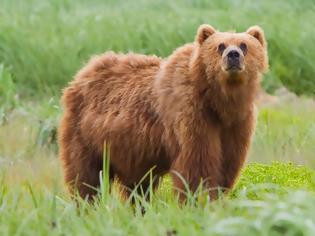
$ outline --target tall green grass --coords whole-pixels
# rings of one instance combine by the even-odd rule
[[[231,194],[211,204],[202,197],[193,198],[190,194],[189,204],[180,207],[172,191],[172,184],[169,178],[165,178],[160,188],[155,194],[149,193],[148,203],[140,196],[134,195],[137,203],[133,206],[127,201],[122,201],[117,188],[113,188],[110,194],[105,170],[104,172],[99,197],[94,204],[90,205],[80,200],[79,208],[69,197],[62,183],[62,175],[56,154],[42,136],[37,136],[39,130],[43,129],[39,120],[57,119],[60,112],[57,101],[41,102],[28,102],[10,112],[8,121],[0,127],[0,235],[167,235],[308,235],[312,236],[315,229],[314,213],[315,197],[315,171],[309,168],[288,163],[270,162],[275,159],[283,161],[292,160],[296,163],[303,163],[314,167],[314,130],[315,118],[313,109],[308,109],[312,101],[299,99],[297,103],[293,102],[262,109],[260,114],[249,163],[243,171],[235,189]],[[254,160],[269,164],[253,163]],[[109,166],[105,163],[104,170]],[[146,212],[143,216],[143,208]]]
[[[314,172],[308,169],[304,169],[293,165],[284,165],[276,163],[270,166],[262,165],[251,165],[245,170],[240,183],[231,197],[222,198],[215,202],[191,200],[190,204],[180,205],[172,194],[162,191],[152,195],[152,202],[146,202],[140,195],[136,200],[136,204],[132,205],[125,201],[121,201],[118,191],[107,192],[105,185],[98,198],[92,205],[78,199],[78,205],[68,197],[58,185],[50,183],[54,186],[36,188],[33,183],[27,182],[8,185],[5,175],[0,178],[0,235],[130,235],[164,235],[168,236],[183,235],[275,235],[312,235],[315,229],[314,214],[315,197],[314,192]],[[311,187],[309,191],[303,190],[296,190],[296,188],[304,188],[304,183]],[[274,185],[276,183],[286,186],[285,192],[279,193],[279,189],[284,190],[281,185]],[[161,190],[168,189],[170,186],[163,184]],[[267,178],[273,176],[281,181]],[[248,184],[254,180],[255,185]],[[309,173],[305,179],[305,173]],[[108,183],[105,179],[104,184]]]
[[[223,31],[234,29],[238,31],[245,31],[250,25],[259,24],[265,29],[269,45],[270,63],[270,71],[264,82],[264,86],[271,91],[282,83],[299,94],[315,95],[315,50],[313,46],[315,31],[313,24],[315,20],[315,5],[313,0],[295,1],[291,0],[271,1],[248,1],[216,0],[212,1],[198,0],[152,1],[146,0],[134,1],[94,0],[90,1],[58,0],[32,0],[28,1],[8,0],[2,0],[0,12],[0,62],[10,69],[15,83],[17,83],[19,92],[23,95],[35,95],[59,94],[62,87],[71,79],[73,75],[91,55],[109,50],[126,52],[131,51],[162,56],[167,56],[177,47],[193,40],[197,27],[202,23],[209,23]]]
[[[296,98],[291,101],[284,101],[280,104],[260,109],[254,138],[250,156],[251,160],[258,161],[269,162],[273,160],[287,160],[301,164],[315,166],[315,115],[315,104],[314,100],[305,100]]]

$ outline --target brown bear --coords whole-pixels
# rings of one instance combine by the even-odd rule
[[[77,190],[83,198],[92,199],[99,184],[99,174],[103,166],[104,143],[108,144],[110,155],[109,176],[112,181],[115,177],[127,189],[132,189],[139,183],[143,192],[148,189],[149,183],[148,177],[140,182],[150,169],[156,180],[167,173],[172,173],[175,187],[179,192],[180,199],[185,201],[185,185],[194,193],[200,185],[207,190],[211,199],[217,199],[217,191],[209,191],[218,187],[231,189],[247,155],[255,125],[255,115],[254,100],[261,76],[268,69],[268,61],[264,31],[258,26],[250,27],[245,33],[219,32],[209,25],[201,25],[198,30],[195,41],[176,49],[166,60],[155,56],[148,56],[129,53],[125,55],[109,52],[95,57],[82,69],[78,73],[75,78],[64,91],[63,97],[64,113],[59,131],[60,155],[67,184],[71,193]],[[159,181],[154,181],[155,187]]]

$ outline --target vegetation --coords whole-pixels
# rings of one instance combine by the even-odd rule
[[[269,45],[270,63],[270,72],[264,82],[266,88],[271,91],[282,84],[298,94],[315,95],[315,89],[315,54],[313,44],[315,29],[312,24],[315,20],[315,4],[313,0],[296,1],[292,0],[271,1],[245,0],[241,1],[227,0],[217,0],[213,1],[201,0],[150,1],[146,0],[133,1],[111,0],[104,1],[98,0],[85,1],[63,0],[32,0],[28,1],[8,0],[2,0],[0,14],[0,61],[11,71],[14,81],[18,84],[20,93],[30,95],[59,94],[60,89],[71,79],[76,71],[91,55],[109,50],[125,52],[134,51],[139,53],[156,54],[163,57],[168,55],[177,47],[193,40],[198,26],[202,23],[209,23],[221,30],[231,30],[244,31],[253,24],[260,24],[265,30]]]
[[[315,172],[304,167],[297,167],[291,164],[275,163],[269,166],[261,164],[252,164],[246,168],[236,189],[228,198],[223,198],[215,202],[203,201],[198,198],[190,199],[189,204],[181,206],[169,190],[169,179],[163,182],[159,192],[151,197],[151,202],[146,202],[139,196],[134,206],[121,200],[117,191],[113,191],[111,195],[102,188],[99,198],[94,204],[90,205],[79,199],[79,207],[67,196],[59,185],[59,180],[55,176],[51,182],[44,183],[45,179],[41,179],[42,184],[39,189],[34,182],[27,182],[16,185],[7,183],[6,176],[2,177],[0,188],[0,235],[7,235],[159,235],[311,235],[315,227],[314,221],[315,189],[314,179]],[[38,174],[36,178],[44,177],[42,172]]]
[[[315,230],[315,158],[315,102],[313,98],[315,94],[315,53],[312,40],[315,36],[314,19],[315,3],[311,0],[299,1],[268,1],[196,0],[153,1],[145,0],[133,1],[33,0],[26,1],[10,0],[1,0],[0,17],[0,235],[164,235],[168,236],[185,235],[312,235]],[[79,204],[70,199],[63,184],[60,166],[57,156],[58,148],[56,142],[58,122],[62,109],[59,104],[60,90],[91,55],[109,50],[125,52],[129,51],[166,56],[176,47],[193,40],[197,26],[202,23],[209,23],[221,30],[235,29],[242,32],[255,23],[261,25],[265,30],[269,45],[270,71],[264,81],[264,87],[272,92],[279,87],[285,86],[303,97],[280,95],[274,104],[260,107],[256,131],[248,162],[235,188],[230,194],[210,203],[201,193],[189,198],[189,204],[179,205],[173,193],[171,179],[167,176],[156,193],[150,192],[150,202],[145,202],[140,195],[134,206],[121,199],[117,187],[109,195],[107,182],[104,176],[98,199],[91,205],[78,198]]]
[[[75,202],[70,199],[63,184],[61,172],[53,140],[55,128],[60,112],[57,100],[23,103],[8,113],[6,121],[0,128],[0,235],[151,235],[301,235],[312,235],[315,225],[314,219],[315,189],[315,173],[312,169],[296,164],[301,163],[314,168],[314,161],[313,157],[315,133],[315,112],[310,109],[308,100],[301,99],[298,103],[299,107],[292,103],[280,104],[276,107],[263,108],[260,113],[257,130],[248,165],[242,173],[238,184],[232,193],[211,204],[203,196],[190,199],[189,204],[180,207],[171,189],[172,184],[169,178],[165,178],[160,188],[148,203],[138,198],[139,203],[132,207],[128,202],[122,201],[116,189],[110,196],[104,188],[98,200],[93,206],[81,201],[78,210]],[[146,213],[142,215],[140,206],[145,207]],[[299,109],[309,110],[309,112],[299,113]],[[280,160],[283,162],[269,162],[272,160]],[[288,159],[295,163],[287,163]]]

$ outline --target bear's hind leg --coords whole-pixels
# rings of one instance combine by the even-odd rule
[[[152,189],[153,193],[158,187],[161,181],[161,179],[162,175],[154,175],[151,182],[149,177],[144,179],[141,183],[137,183],[125,185],[123,183],[124,187],[124,194],[126,198],[128,198],[132,195],[133,195],[130,202],[135,203],[135,199],[138,195],[139,197],[143,197],[147,202],[150,198],[150,192]],[[135,195],[134,197],[134,193],[137,195],[136,197]]]
[[[81,197],[85,199],[92,200],[97,193],[97,189],[100,183],[100,173],[102,166],[102,162],[91,160],[91,158],[85,156],[83,160],[71,162],[67,162],[64,164],[65,180],[71,194],[76,194],[76,190]]]
[[[102,156],[95,153],[90,150],[73,137],[71,141],[66,143],[66,145],[61,145],[61,158],[63,162],[64,175],[65,181],[71,194],[74,195],[77,191],[81,197],[85,199],[92,200],[97,193],[97,189],[100,184],[100,172],[103,167],[103,163]],[[110,179],[112,179],[112,175],[110,175]]]

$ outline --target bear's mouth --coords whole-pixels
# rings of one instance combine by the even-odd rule
[[[226,69],[226,71],[233,72],[242,71],[243,69],[241,66],[237,65],[230,65],[232,66],[228,66]]]
[[[231,75],[235,75],[240,73],[244,71],[245,69],[245,67],[241,65],[228,65],[228,66],[224,68],[225,73],[227,73]]]

